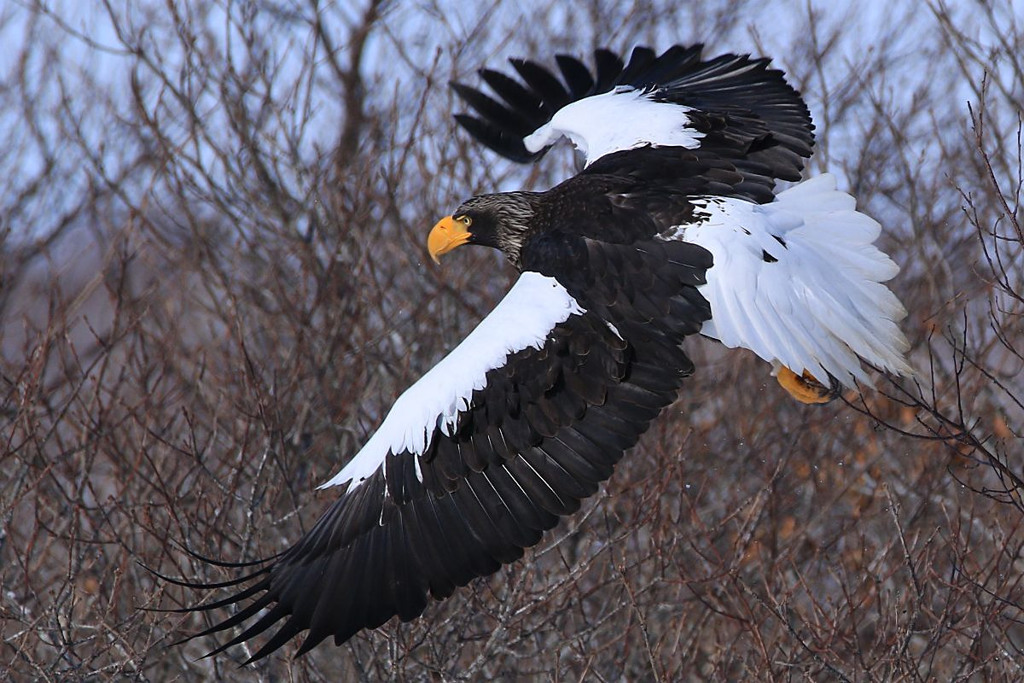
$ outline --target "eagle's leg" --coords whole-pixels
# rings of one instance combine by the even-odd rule
[[[808,404],[818,404],[827,403],[838,397],[840,392],[840,385],[830,377],[830,386],[824,385],[808,372],[804,371],[801,377],[787,367],[780,365],[776,373],[776,377],[780,385],[798,401]]]

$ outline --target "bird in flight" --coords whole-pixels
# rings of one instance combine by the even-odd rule
[[[291,549],[254,566],[248,574],[217,584],[176,581],[192,588],[236,591],[191,610],[238,610],[192,638],[242,628],[212,654],[271,632],[249,661],[264,657],[306,631],[299,655],[331,636],[337,645],[396,616],[407,622],[469,582],[514,561],[598,488],[695,370],[685,351],[685,337],[697,334],[752,351],[768,363],[784,389],[803,403],[826,402],[855,381],[870,382],[862,363],[896,374],[909,374],[906,341],[897,324],[906,311],[885,284],[899,268],[873,244],[881,230],[827,174],[798,182],[814,142],[812,120],[803,99],[767,61],[730,53],[706,60],[699,46],[674,46],[662,53],[638,46],[625,61],[608,50],[595,51],[593,70],[574,57],[558,55],[552,68],[527,60],[511,60],[512,74],[483,68],[478,75],[490,92],[457,82],[451,86],[474,113],[455,116],[462,128],[491,150],[516,162],[533,162],[564,137],[584,159],[582,171],[546,191],[487,194],[470,198],[430,230],[426,245],[434,260],[466,244],[498,248],[520,275],[506,296],[457,347],[399,397],[377,431],[323,488],[336,488],[338,499]],[[780,192],[777,181],[797,183]]]

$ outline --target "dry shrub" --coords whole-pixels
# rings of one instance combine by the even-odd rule
[[[529,15],[508,1],[477,9],[367,1],[353,4],[235,2],[114,6],[84,18],[69,4],[29,3],[0,11],[0,29],[14,49],[0,87],[0,168],[10,180],[0,191],[0,407],[0,679],[497,679],[678,680],[682,679],[1011,680],[1024,676],[1022,520],[1024,313],[1021,136],[1024,38],[1010,2],[980,4],[971,12],[944,4],[890,3],[895,22],[811,10],[801,4],[645,3],[640,10],[604,2],[554,3]],[[199,597],[146,571],[214,581],[230,577],[184,552],[243,561],[276,553],[306,530],[332,495],[313,492],[367,437],[398,393],[460,339],[504,291],[512,276],[496,254],[468,249],[439,269],[424,258],[423,235],[435,218],[475,191],[548,186],[572,167],[567,155],[533,168],[515,168],[484,152],[453,129],[447,80],[504,57],[700,40],[710,49],[770,53],[809,98],[821,138],[813,169],[831,168],[886,227],[882,245],[905,267],[893,285],[907,305],[915,380],[889,381],[825,407],[794,405],[753,357],[696,340],[689,346],[700,370],[598,495],[513,566],[472,584],[409,625],[392,624],[292,662],[289,650],[239,671],[245,648],[203,660],[214,640],[170,643],[209,624],[210,616],[150,611],[192,605]]]

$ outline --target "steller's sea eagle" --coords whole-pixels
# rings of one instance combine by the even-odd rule
[[[460,83],[451,86],[475,113],[455,117],[472,136],[509,160],[532,162],[563,136],[586,158],[583,171],[546,191],[490,194],[471,198],[430,230],[427,247],[434,260],[464,243],[498,248],[521,275],[506,296],[466,339],[400,397],[374,435],[324,487],[337,487],[339,497],[298,543],[246,575],[220,584],[178,583],[204,589],[235,587],[236,593],[192,609],[206,611],[249,603],[198,636],[244,627],[215,653],[278,627],[251,659],[262,658],[305,630],[300,655],[331,635],[338,644],[397,615],[403,622],[419,616],[430,602],[517,559],[612,475],[615,464],[673,399],[694,368],[682,347],[685,336],[699,334],[752,351],[771,365],[782,386],[803,402],[825,402],[853,380],[869,381],[860,359],[880,370],[907,375],[906,341],[897,324],[906,311],[885,284],[899,268],[873,244],[881,229],[825,174],[776,193],[776,181],[798,181],[814,142],[809,111],[800,96],[766,60],[728,54],[702,61],[700,46],[674,46],[662,54],[638,46],[626,62],[607,50],[596,51],[594,72],[574,57],[559,55],[553,70],[531,61],[511,60],[516,77],[485,68],[479,74],[493,95]]]

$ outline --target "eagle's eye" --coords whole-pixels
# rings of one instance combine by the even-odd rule
[[[462,215],[455,218],[455,220],[459,221],[467,228],[471,227],[472,222],[472,218],[466,215]]]

